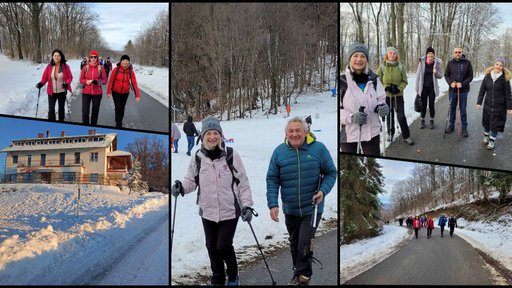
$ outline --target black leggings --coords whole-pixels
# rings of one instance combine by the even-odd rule
[[[371,139],[370,141],[362,141],[361,143],[364,156],[365,155],[376,156],[380,156],[380,134]],[[357,142],[354,143],[352,142],[350,143],[340,143],[340,147],[342,151],[343,152],[355,154],[357,153]]]
[[[92,125],[96,125],[97,123],[99,112],[102,95],[96,95],[84,94],[83,92],[82,97],[82,123],[85,124],[89,124],[89,117],[90,105],[92,101],[92,111],[90,120],[90,124]]]
[[[49,111],[48,112],[48,119],[52,121],[56,121],[55,109],[55,105],[58,100],[58,108],[59,122],[63,122],[65,118],[65,110],[66,92],[62,92],[60,93],[53,93],[53,95],[48,94]]]
[[[429,109],[430,117],[432,120],[435,116],[435,109],[434,105],[435,101],[435,96],[434,89],[431,87],[425,87],[422,91],[421,97],[422,103],[422,110],[420,115],[422,119],[424,119],[426,115],[427,103],[427,98],[428,100],[428,105]]]
[[[295,269],[293,274],[297,276],[304,275],[310,278],[313,274],[312,267],[312,257],[311,240],[316,231],[322,215],[319,212],[317,215],[315,228],[312,227],[313,214],[302,217],[285,214],[285,222],[288,233],[289,234],[290,250],[292,257],[292,262]]]
[[[428,227],[427,230],[427,237],[431,237],[432,233],[432,229],[433,230],[431,227]]]
[[[396,111],[396,114],[400,128],[401,129],[403,138],[406,139],[410,137],[410,133],[405,115],[404,108],[404,101],[403,96],[395,96],[393,97],[386,97],[386,102],[390,109],[390,113],[388,117],[386,117],[386,123],[388,128],[388,132],[390,132],[392,137],[395,133],[395,115],[394,111]]]
[[[115,119],[117,129],[122,127],[122,121],[124,117],[125,109],[125,105],[126,105],[129,93],[120,94],[113,91],[112,92],[112,96],[114,101],[115,109]]]
[[[418,237],[418,232],[419,228],[414,228],[415,232],[416,240]]]

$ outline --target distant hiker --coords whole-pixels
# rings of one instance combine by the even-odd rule
[[[340,142],[340,147],[342,152],[353,153],[357,153],[359,142],[362,148],[362,153],[366,155],[380,156],[380,132],[382,128],[379,117],[383,117],[389,115],[389,108],[386,102],[386,95],[380,80],[376,74],[370,70],[368,62],[370,61],[368,48],[363,44],[352,44],[348,50],[348,59],[349,63],[340,77],[340,86],[341,90],[340,99],[340,119],[341,123]]]
[[[112,71],[112,62],[111,64],[110,59],[108,56],[106,61],[103,65],[104,68],[106,73],[107,79],[109,76],[110,71]]]
[[[454,49],[454,58],[447,63],[445,74],[445,79],[449,86],[450,113],[449,114],[449,125],[444,132],[449,133],[454,131],[455,122],[457,110],[457,104],[460,108],[461,136],[468,137],[467,126],[468,126],[467,119],[467,113],[466,109],[467,103],[467,96],[470,89],[470,83],[473,79],[473,69],[470,61],[462,57],[462,49],[458,47]],[[460,103],[458,102],[460,97]]]
[[[420,116],[420,129],[425,129],[425,120],[427,104],[429,108],[430,120],[430,129],[434,129],[435,105],[435,98],[440,95],[439,88],[438,79],[443,78],[441,63],[441,60],[435,56],[435,52],[432,47],[428,47],[426,51],[426,57],[420,57],[418,68],[416,73],[415,90],[417,94],[421,96],[422,104],[422,110]]]
[[[404,103],[404,90],[408,83],[407,79],[406,68],[401,66],[399,54],[397,49],[393,47],[388,47],[384,59],[383,64],[380,65],[376,72],[384,87],[386,92],[386,102],[392,112],[386,119],[387,126],[388,140],[392,142],[395,132],[395,119],[393,111],[396,111],[396,115],[404,141],[409,145],[413,145],[414,143],[410,137],[410,133],[405,114]]]
[[[104,65],[104,61],[103,61],[102,57],[99,57],[99,65],[103,66]]]
[[[82,69],[79,82],[85,85],[82,91],[82,123],[87,124],[96,125],[97,123],[99,112],[103,91],[102,90],[102,85],[106,84],[107,80],[105,72],[98,64],[98,52],[93,50],[89,54],[89,62]],[[90,111],[91,101],[92,103],[92,114]]]
[[[312,266],[313,255],[311,244],[311,240],[314,235],[320,221],[324,206],[324,197],[329,193],[337,179],[337,169],[329,152],[323,143],[319,142],[311,132],[307,133],[307,125],[301,117],[295,117],[289,120],[285,128],[285,134],[286,140],[275,149],[271,157],[266,178],[267,188],[267,204],[270,211],[270,216],[273,221],[279,222],[279,192],[281,192],[282,209],[285,218],[285,222],[289,235],[290,248],[294,270],[294,275],[288,284],[293,285],[301,284],[307,286],[313,273]],[[318,205],[315,227],[312,227],[314,216],[314,203]],[[318,177],[323,174],[323,178]]]
[[[413,221],[412,226],[413,227],[415,231],[415,236],[417,240],[418,238],[418,230],[421,229],[421,223],[418,216],[417,215]]]
[[[308,115],[305,119],[306,125],[307,123],[308,131],[309,133],[310,129],[310,128],[312,124],[312,120],[311,115]]]
[[[186,122],[184,123],[183,130],[187,137],[188,146],[187,149],[187,153],[185,153],[189,156],[191,156],[191,151],[194,146],[195,136],[199,136],[199,133],[194,125],[192,116],[188,116]]]
[[[109,80],[107,91],[107,96],[113,98],[115,109],[115,117],[116,127],[120,128],[123,126],[122,121],[124,117],[125,109],[131,87],[133,90],[135,95],[135,99],[137,103],[140,101],[140,92],[137,83],[136,77],[128,55],[122,55],[119,63],[115,67]]]
[[[444,228],[446,226],[447,220],[446,216],[443,214],[442,213],[438,221],[438,226],[440,227],[441,233],[441,238],[443,238]]]
[[[399,218],[398,221],[399,221],[399,225],[402,226],[403,224],[404,219],[403,218]]]
[[[83,68],[87,63],[87,58],[84,57],[80,65],[80,72]]]
[[[424,215],[421,215],[420,218],[421,226],[424,227],[425,225],[426,219]]]
[[[406,222],[408,228],[412,228],[412,223],[413,221],[412,216],[408,216],[410,217],[407,217]]]
[[[181,137],[181,134],[179,130],[177,125],[174,123],[172,123],[171,130],[171,136],[173,140],[174,152],[174,153],[178,153],[178,143]]]
[[[55,49],[52,53],[52,59],[45,69],[40,82],[35,85],[39,90],[48,82],[47,92],[48,96],[48,103],[49,107],[48,114],[48,119],[52,121],[56,121],[55,106],[58,100],[58,108],[59,122],[63,122],[65,118],[66,89],[72,93],[72,89],[71,84],[73,77],[69,66],[66,62],[65,56],[61,50]]]
[[[450,237],[453,237],[453,235],[455,227],[459,227],[457,225],[456,217],[455,219],[454,215],[451,215],[448,221],[448,226],[450,229]]]
[[[226,272],[228,277],[227,286],[239,285],[238,268],[233,242],[235,232],[239,217],[244,221],[250,222],[252,217],[252,194],[246,172],[240,155],[231,148],[227,148],[222,139],[222,129],[217,118],[208,115],[202,122],[201,133],[203,140],[201,148],[191,160],[186,174],[182,181],[172,186],[171,191],[174,197],[192,192],[198,187],[198,196],[199,214],[202,218],[203,227],[205,234],[207,248],[212,272],[211,285],[225,285],[225,278]],[[226,263],[227,271],[223,268]]]
[[[485,97],[484,107],[482,117],[482,124],[484,128],[484,133],[483,144],[487,145],[487,149],[492,150],[495,146],[495,142],[498,132],[504,132],[504,129],[507,116],[507,112],[512,114],[512,99],[510,81],[512,75],[511,71],[503,67],[505,60],[501,56],[495,59],[494,66],[486,69],[484,78],[480,87],[477,103],[477,109],[480,110]]]
[[[427,234],[427,239],[430,239],[432,236],[432,231],[434,228],[434,222],[432,218],[432,216],[428,216],[428,218],[426,222]]]

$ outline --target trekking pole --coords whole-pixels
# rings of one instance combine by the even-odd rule
[[[40,92],[41,88],[38,88],[38,97],[36,109],[36,113],[35,118],[37,118],[38,110],[39,101],[40,97]]]
[[[256,242],[261,254],[265,264],[268,272],[272,281],[272,286],[276,286],[276,282],[275,282],[268,265],[263,252],[262,251],[261,247],[258,241],[254,231],[252,225],[250,221],[246,221],[249,225]],[[258,217],[259,214],[253,209],[251,207],[251,213],[256,217]]]
[[[176,214],[177,202],[178,196],[175,196],[174,207],[173,217],[173,221],[171,231],[171,245],[170,243],[171,250],[171,254],[172,252],[172,248],[173,244],[175,223],[176,218]],[[177,186],[178,191],[179,191],[180,185],[181,183],[177,180],[176,179],[175,183]]]
[[[385,117],[383,117],[379,120],[381,120],[381,128],[383,136],[382,135],[383,147],[383,155],[385,158],[386,142],[386,136],[387,132],[384,130],[388,130],[386,129],[384,129]],[[385,127],[387,128],[387,126]]]
[[[460,88],[457,88],[458,93],[457,96],[458,97],[457,100],[458,119],[457,123],[458,131],[458,141],[460,141],[461,135],[461,118],[460,101]]]
[[[359,124],[359,138],[357,148],[357,154],[361,154],[362,148],[361,140],[362,128],[362,124]],[[364,112],[365,107],[364,106],[360,106],[359,111],[360,112]]]
[[[402,132],[399,125],[398,116],[397,100],[397,96],[395,95],[394,99],[395,105],[394,112],[396,116],[394,120],[395,120],[396,130],[397,136],[399,131],[401,135],[402,133]],[[396,137],[398,138],[398,141],[400,141],[400,137]],[[403,139],[403,134],[402,137]]]
[[[447,137],[446,136],[446,129],[448,128],[448,124],[450,116],[451,108],[451,97],[450,92],[448,93],[449,101],[447,117],[445,122],[445,126],[443,132],[443,138]]]
[[[315,202],[314,207],[313,221],[312,226],[314,228],[316,228],[317,213],[318,209],[318,203]],[[319,175],[319,176],[317,188],[314,194],[315,195],[320,191],[320,187],[322,178],[322,174]]]

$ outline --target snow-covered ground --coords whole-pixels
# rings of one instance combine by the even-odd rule
[[[260,245],[267,248],[277,244],[288,245],[286,227],[284,221],[284,215],[280,212],[279,222],[272,221],[269,215],[266,198],[266,174],[272,152],[285,138],[285,126],[288,119],[284,118],[286,112],[283,111],[277,115],[270,115],[268,119],[260,111],[251,119],[245,119],[230,121],[222,121],[221,125],[226,139],[232,139],[233,143],[226,144],[232,146],[241,156],[251,187],[255,210],[259,213],[259,217],[255,218],[251,222]],[[183,197],[178,197],[177,204],[172,255],[171,260],[172,286],[177,281],[182,282],[187,281],[187,275],[193,275],[197,272],[210,275],[208,254],[205,245],[204,234],[201,221],[196,203],[196,191]],[[298,97],[298,104],[292,104],[291,116],[312,116],[312,124],[311,128],[318,140],[326,145],[336,165],[338,156],[337,147],[337,97],[331,97],[331,91],[312,95]],[[186,155],[186,138],[182,138],[179,142],[178,154],[172,154],[172,181],[182,179],[192,158]],[[249,226],[241,220],[238,224],[234,240],[234,244],[239,261],[241,257],[240,251],[248,250],[243,246],[254,246],[256,243]],[[323,217],[337,219],[337,213],[338,199],[337,194],[338,188],[337,183],[326,197]],[[258,257],[261,262],[258,249],[252,253],[247,253],[251,259]],[[201,130],[201,122],[195,123],[197,130]],[[194,147],[192,154],[198,149],[199,145]],[[179,130],[183,128],[183,124],[178,124]],[[273,239],[264,239],[269,234]],[[323,229],[325,225],[320,224],[319,229]],[[174,208],[174,198],[172,204]]]
[[[34,86],[40,81],[47,64],[37,64],[27,61],[12,61],[5,54],[0,54],[0,76],[1,82],[0,97],[2,101],[0,104],[0,114],[5,114],[30,117],[35,117],[38,98],[38,89]],[[169,107],[169,79],[168,68],[145,67],[134,64],[134,68],[136,75],[138,84],[140,88],[167,107]],[[73,76],[72,87],[74,93],[79,83],[80,67],[81,59],[68,59],[67,63],[70,67]],[[45,85],[41,90],[37,117],[46,119],[48,114],[47,95],[47,86]],[[113,67],[117,64],[113,62]]]
[[[117,284],[169,284],[167,234],[160,232],[160,225],[168,226],[168,196],[160,193],[149,193],[143,196],[127,195],[115,187],[95,185],[80,185],[81,195],[78,216],[77,205],[78,186],[70,184],[1,184],[0,189],[0,255],[0,284],[6,285],[79,284],[93,284],[97,282]],[[145,243],[149,241],[153,250],[146,250],[146,254],[140,254],[143,258],[133,256],[132,251],[136,251],[139,243]],[[120,270],[118,263],[131,268],[131,271]],[[145,234],[152,235],[146,239]]]

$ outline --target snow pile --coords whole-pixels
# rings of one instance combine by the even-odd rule
[[[137,83],[140,89],[147,93],[152,97],[168,108],[169,106],[169,68],[159,68],[150,66],[146,66],[134,65],[134,71],[136,74]]]
[[[342,284],[347,281],[372,267],[391,255],[399,249],[400,244],[407,240],[411,239],[414,235],[408,233],[408,229],[407,228],[394,225],[384,225],[382,234],[376,237],[366,239],[350,244],[340,246],[340,283]]]

